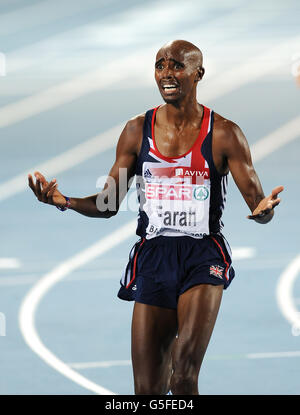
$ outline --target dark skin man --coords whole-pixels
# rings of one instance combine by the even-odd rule
[[[135,394],[165,394],[170,390],[175,394],[198,394],[198,378],[200,369],[214,326],[220,306],[223,290],[222,285],[199,284],[192,287],[179,296],[177,310],[159,307],[135,302],[132,320],[132,357]],[[178,39],[163,46],[156,55],[155,78],[165,104],[160,106],[156,114],[155,130],[156,144],[161,154],[167,157],[176,157],[187,152],[191,148],[197,137],[202,122],[203,106],[197,102],[196,93],[198,83],[204,75],[201,51],[191,43]],[[262,224],[269,222],[274,214],[274,209],[280,202],[278,195],[283,189],[282,185],[274,188],[270,195],[265,197],[261,184],[253,166],[248,143],[241,129],[234,123],[218,114],[214,113],[212,149],[214,163],[219,174],[230,173],[250,209],[251,213],[248,218]],[[69,208],[89,217],[108,218],[116,214],[119,206],[128,189],[130,179],[134,176],[136,163],[141,147],[145,113],[128,121],[118,141],[115,161],[109,173],[118,186],[111,186],[109,180],[100,193],[84,198],[70,198]],[[58,189],[56,179],[48,182],[40,172],[35,172],[36,181],[29,175],[29,185],[39,201],[57,206],[65,206],[66,199]],[[98,202],[114,196],[117,201],[116,209],[100,211]],[[120,192],[118,188],[120,167],[128,171],[128,187]]]

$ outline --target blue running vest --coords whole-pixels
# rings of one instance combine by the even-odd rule
[[[159,107],[147,111],[145,115],[142,144],[136,167],[136,185],[139,204],[138,220],[136,234],[143,238],[149,239],[159,236],[190,236],[196,238],[202,238],[207,235],[214,234],[220,234],[223,227],[221,219],[225,204],[228,180],[228,174],[220,175],[214,166],[212,151],[212,136],[214,117],[213,111],[204,106],[203,118],[198,136],[192,147],[184,154],[177,157],[167,157],[161,154],[156,145],[154,134],[154,126],[156,114]]]

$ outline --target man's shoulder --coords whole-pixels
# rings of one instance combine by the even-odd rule
[[[222,149],[227,153],[229,149],[244,147],[247,141],[245,136],[243,132],[239,126],[235,122],[220,115],[221,114],[214,113],[214,122],[213,133],[214,139],[218,146]]]
[[[145,113],[143,113],[135,116],[128,120],[125,127],[131,134],[137,132],[135,133],[139,133],[143,127],[144,122],[145,118]]]
[[[234,135],[237,134],[240,130],[240,128],[234,121],[230,120],[219,114],[214,112],[214,131],[219,135],[225,134],[227,137],[229,133]]]
[[[118,148],[122,151],[138,154],[141,147],[142,138],[143,134],[143,126],[145,117],[145,113],[141,114],[135,116],[128,120],[120,136],[118,143]]]

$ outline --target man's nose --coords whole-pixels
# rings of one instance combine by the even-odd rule
[[[172,78],[173,76],[173,70],[170,65],[166,65],[163,72],[163,77],[169,79],[167,78]]]

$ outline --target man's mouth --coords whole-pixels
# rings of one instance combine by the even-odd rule
[[[170,84],[166,84],[162,85],[162,88],[164,92],[169,93],[173,93],[177,91],[178,87],[178,85],[177,84],[169,83]]]

